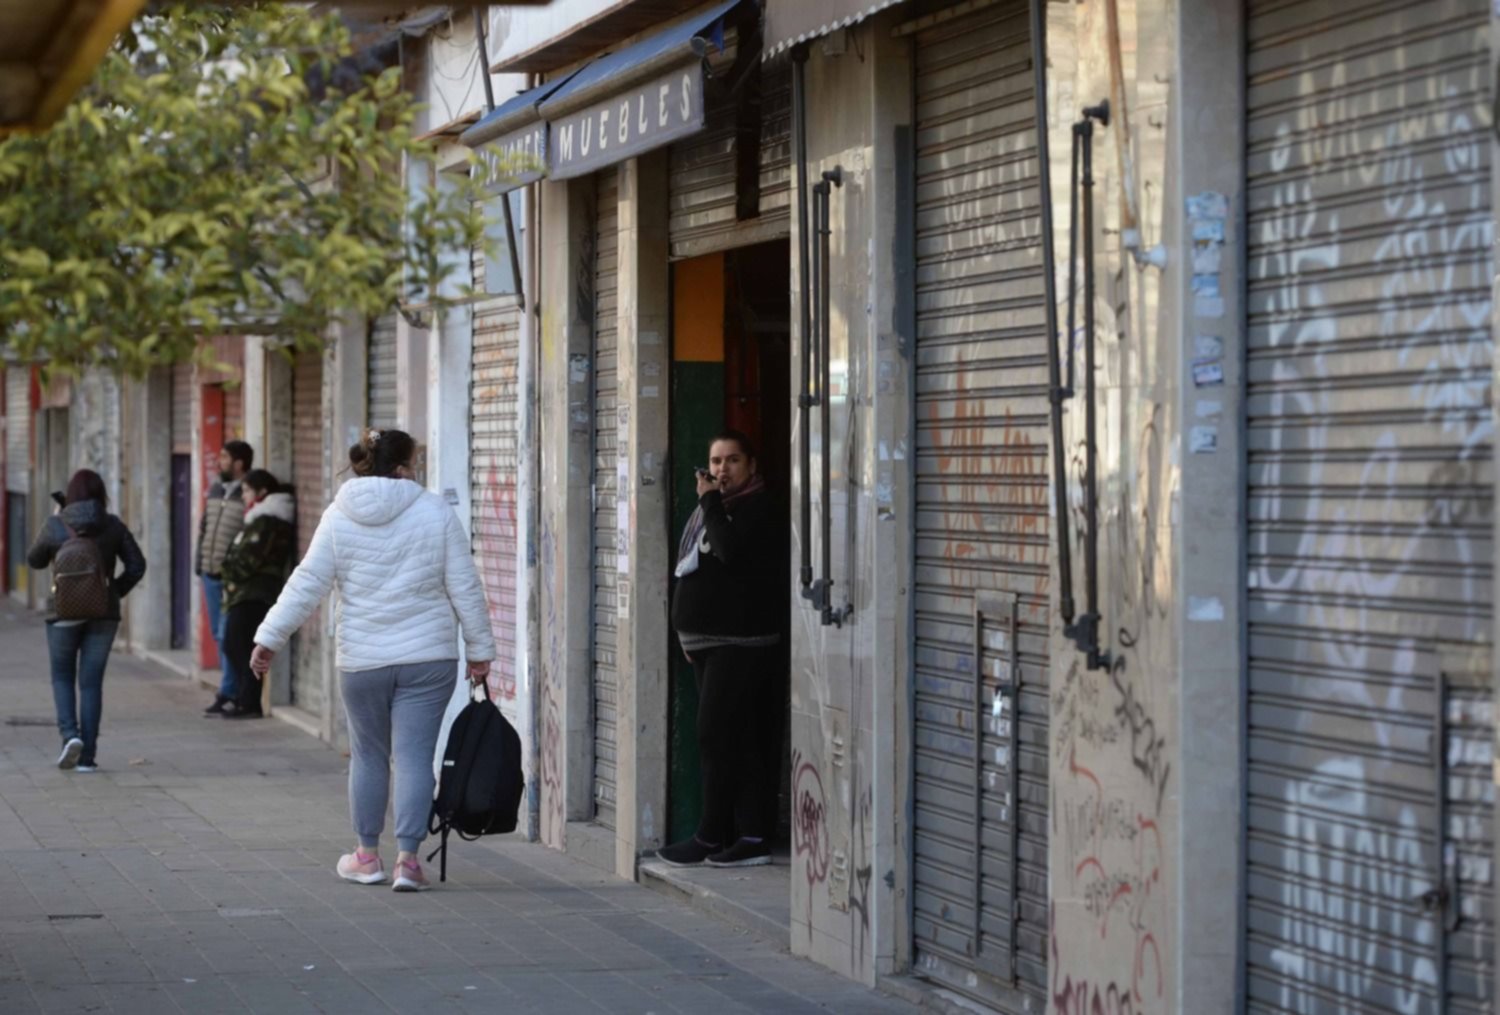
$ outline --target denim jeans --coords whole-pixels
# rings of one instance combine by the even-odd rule
[[[236,682],[233,669],[223,649],[224,617],[222,608],[223,594],[223,583],[221,578],[205,575],[201,576],[204,593],[208,624],[218,652],[221,669],[221,682],[218,693],[225,698],[233,699],[236,695]]]
[[[119,624],[118,620],[95,620],[72,625],[47,624],[47,631],[55,707],[59,731],[64,741],[79,736],[84,745],[79,761],[83,764],[94,763],[102,710],[102,685],[106,666]]]

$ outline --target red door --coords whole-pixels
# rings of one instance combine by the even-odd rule
[[[225,394],[222,385],[206,385],[201,388],[202,410],[200,467],[202,471],[202,499],[206,501],[208,491],[219,478],[218,456],[225,443]],[[200,611],[199,640],[199,666],[204,669],[217,669],[219,665],[218,651],[208,624],[207,610]]]

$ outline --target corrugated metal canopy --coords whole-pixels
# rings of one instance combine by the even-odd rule
[[[768,0],[766,7],[766,23],[763,57],[768,59],[801,42],[809,41],[856,24],[903,0],[824,0],[814,3],[803,0]]]
[[[143,6],[144,0],[0,0],[0,135],[16,131],[44,129],[54,121],[93,72],[118,33]]]

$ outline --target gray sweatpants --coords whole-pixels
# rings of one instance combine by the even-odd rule
[[[459,672],[456,658],[356,671],[341,671],[341,684],[348,722],[351,751],[349,791],[353,823],[360,845],[370,850],[378,846],[389,798],[392,747],[395,761],[395,819],[398,850],[417,852],[426,835],[435,786],[433,763],[440,727]]]

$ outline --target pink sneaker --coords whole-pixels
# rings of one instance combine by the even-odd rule
[[[397,892],[419,892],[427,890],[431,887],[419,863],[413,859],[398,863],[397,873],[392,889]]]
[[[343,879],[350,882],[365,885],[383,884],[388,878],[379,856],[366,854],[358,850],[354,853],[346,854],[341,857],[336,867],[337,874]]]

